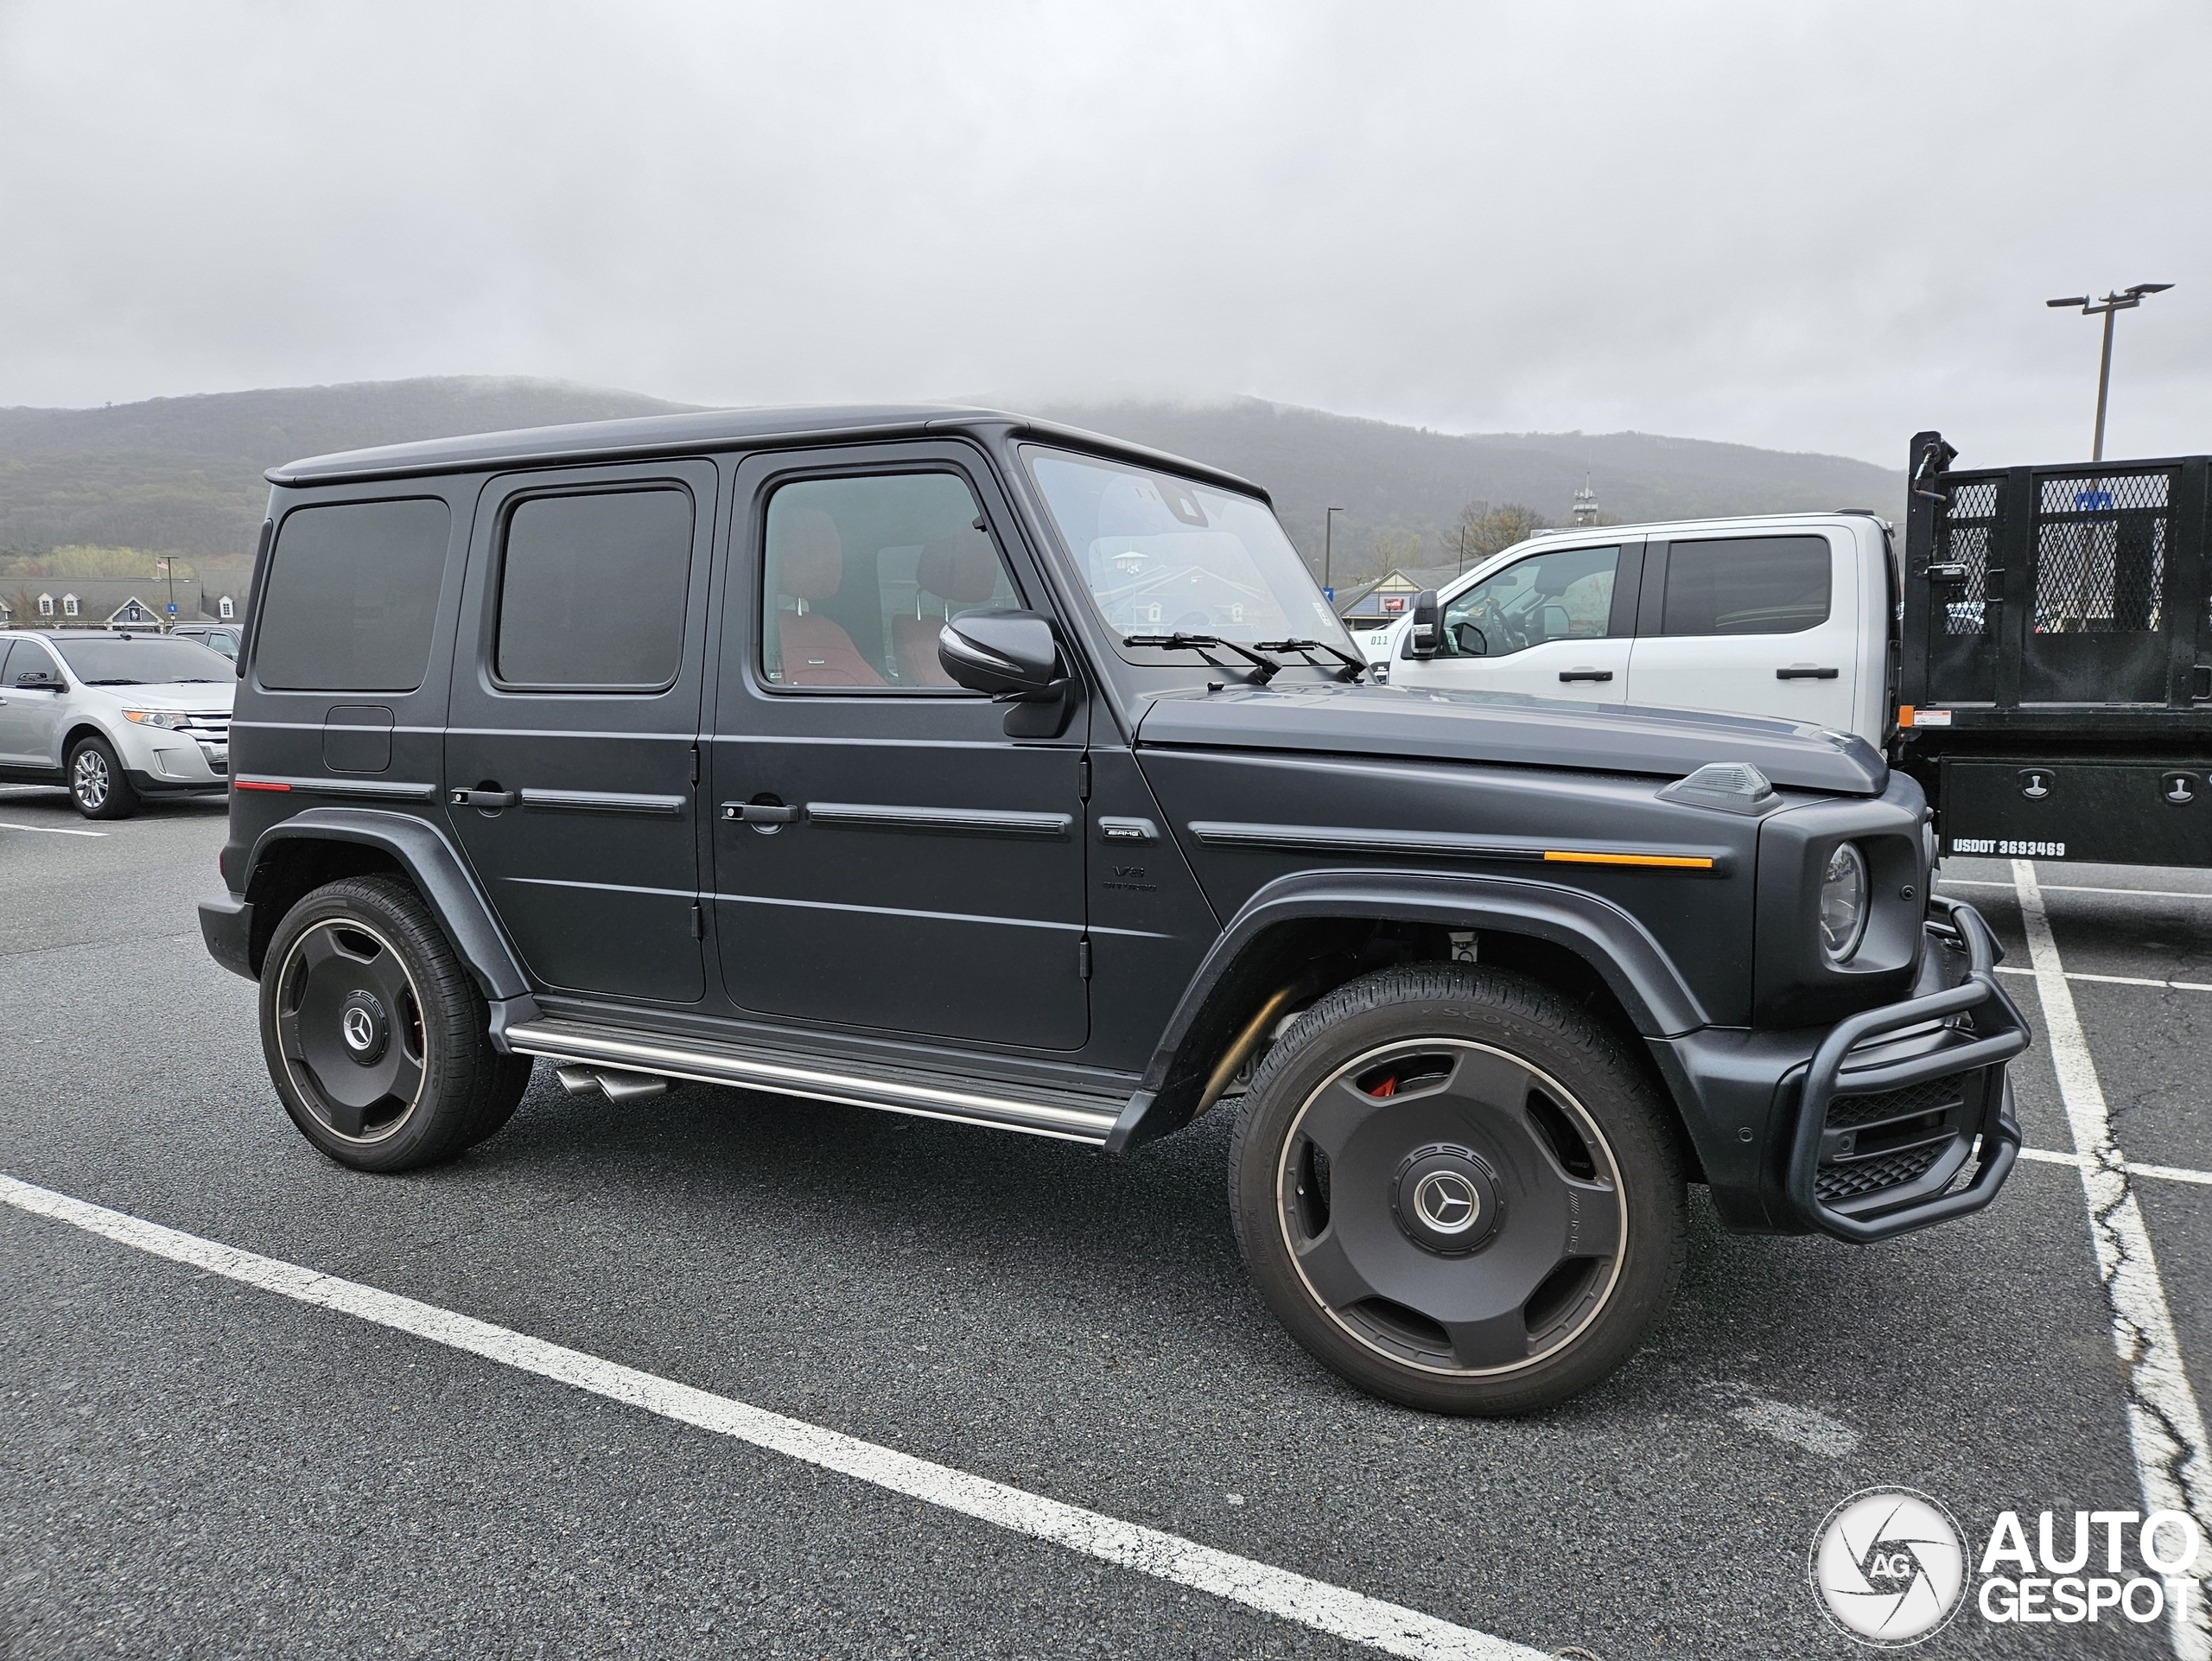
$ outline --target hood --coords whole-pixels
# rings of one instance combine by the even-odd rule
[[[1309,751],[1443,760],[1542,766],[1677,778],[1713,761],[1753,765],[1777,786],[1855,795],[1879,795],[1886,786],[1889,769],[1881,755],[1861,738],[1808,725],[1766,718],[1640,706],[1547,699],[1516,694],[1335,684],[1325,685],[1173,692],[1155,699],[1141,721],[1141,744]]]
[[[234,680],[205,683],[154,683],[124,685],[111,685],[76,683],[79,690],[106,695],[130,707],[189,712],[229,711],[232,706],[236,687]]]

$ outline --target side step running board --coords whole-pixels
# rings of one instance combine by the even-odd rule
[[[543,1019],[511,1026],[505,1035],[513,1052],[555,1060],[563,1087],[581,1095],[598,1088],[619,1104],[656,1094],[648,1079],[680,1079],[964,1123],[1095,1145],[1103,1144],[1116,1121],[1121,1104],[1103,1097],[1090,1098],[1097,1106],[1010,1096],[937,1077],[894,1070],[871,1075],[787,1053],[768,1053],[701,1041],[686,1042],[571,1021]]]

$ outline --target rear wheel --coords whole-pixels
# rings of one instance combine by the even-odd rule
[[[1625,1360],[1673,1297],[1686,1248],[1684,1185],[1663,1108],[1646,1075],[1599,1025],[1545,987],[1521,977],[1465,965],[1420,964],[1382,971],[1341,988],[1302,1016],[1271,1052],[1248,1091],[1231,1158],[1231,1204],[1244,1257],[1269,1305],[1301,1344],[1332,1368],[1370,1391],[1416,1408],[1451,1413],[1505,1414],[1551,1406],[1604,1378]]]
[[[261,1035],[272,1079],[294,1124],[321,1151],[357,1170],[393,1172],[437,1162],[492,1135],[509,1119],[529,1082],[531,1059],[501,1054],[490,1044],[486,1002],[432,916],[411,889],[394,877],[371,876],[334,882],[313,892],[282,920],[270,945],[261,983]]]
[[[67,764],[67,781],[73,803],[84,817],[93,819],[115,819],[132,816],[139,807],[139,798],[126,776],[113,749],[104,738],[86,736],[72,748]]]

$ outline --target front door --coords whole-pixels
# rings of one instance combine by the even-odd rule
[[[1630,656],[1628,697],[1637,704],[1769,716],[1850,732],[1857,693],[1859,602],[1855,544],[1847,533],[1811,531],[1795,534],[1703,538],[1649,545],[1637,635]]]
[[[445,798],[451,824],[529,971],[550,989],[668,1002],[692,1002],[704,995],[696,842],[697,745],[703,674],[706,592],[718,474],[709,461],[688,461],[510,476],[488,486],[474,525],[455,661],[445,760]]]
[[[1082,711],[1058,738],[1017,741],[1004,734],[1006,708],[955,686],[937,661],[936,638],[945,620],[969,611],[1048,606],[1005,505],[971,451],[953,443],[919,443],[753,460],[740,469],[711,761],[716,933],[726,989],[740,1010],[810,1022],[1061,1051],[1082,1047],[1087,1031]]]
[[[1635,599],[1637,551],[1631,544],[1548,549],[1525,556],[1459,594],[1443,607],[1436,658],[1393,665],[1393,679],[1409,685],[1511,692],[1545,697],[1617,703],[1625,700]]]

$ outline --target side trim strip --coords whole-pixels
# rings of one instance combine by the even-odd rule
[[[887,829],[1022,838],[1065,839],[1071,836],[1074,822],[1071,815],[979,809],[953,809],[849,803],[808,803],[805,818],[812,824],[856,829]]]
[[[1200,843],[1216,846],[1337,853],[1416,855],[1446,858],[1624,865],[1721,873],[1726,869],[1730,850],[1662,845],[1582,844],[1560,847],[1539,838],[1505,836],[1481,837],[1456,832],[1206,821],[1192,821],[1187,828]]]
[[[680,796],[642,795],[582,791],[555,791],[524,788],[519,791],[520,805],[526,809],[556,810],[666,816],[679,815],[686,799]]]
[[[1111,1111],[1095,1111],[894,1080],[877,1079],[753,1058],[625,1038],[537,1021],[510,1027],[507,1041],[516,1053],[609,1065],[706,1083],[730,1085],[797,1097],[970,1123],[1096,1145],[1103,1142],[1118,1115]]]
[[[235,787],[251,790],[288,791],[347,799],[379,801],[431,801],[436,795],[432,785],[371,780],[340,780],[310,777],[259,776],[234,778]]]

